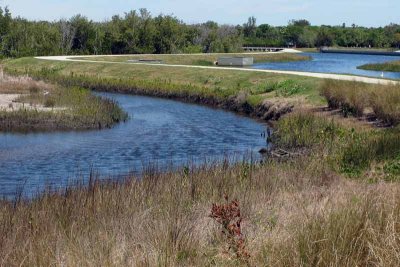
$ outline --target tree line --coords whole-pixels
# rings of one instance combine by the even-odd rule
[[[221,25],[212,21],[196,24],[186,24],[175,16],[167,15],[152,16],[148,10],[144,9],[130,11],[121,16],[117,14],[105,22],[95,22],[82,15],[76,15],[67,20],[63,19],[51,22],[47,21],[32,21],[19,17],[13,17],[9,9],[0,7],[0,52],[2,57],[16,57],[50,55],[95,54],[160,53],[240,52],[243,45],[257,46],[277,46],[314,47],[325,46],[364,47],[400,47],[400,25],[394,24],[379,28],[366,28],[353,25],[349,28],[345,25],[337,26],[313,26],[306,20],[292,20],[285,26],[274,27],[267,24],[257,25],[255,17],[251,17],[242,25]]]
[[[244,31],[244,43],[248,45],[259,46],[282,46],[305,47],[309,48],[327,46],[351,47],[384,48],[400,48],[400,25],[392,23],[384,27],[370,28],[359,26],[353,24],[348,26],[344,23],[338,26],[329,26],[325,25],[319,26],[312,26],[309,21],[303,19],[299,20],[290,20],[287,26],[279,27],[274,27],[267,24],[256,25],[256,19],[253,17],[249,17],[248,22],[243,25]]]

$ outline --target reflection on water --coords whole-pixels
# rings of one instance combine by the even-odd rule
[[[389,61],[400,60],[400,56],[390,56],[368,55],[321,53],[303,53],[304,55],[308,55],[312,57],[311,61],[286,62],[282,63],[259,63],[254,65],[254,68],[262,69],[285,70],[327,73],[350,74],[355,75],[375,77],[381,77],[383,71],[373,71],[357,69],[357,67],[365,64],[376,63],[381,63]],[[400,73],[392,72],[383,72],[384,78],[396,79],[400,79]]]
[[[92,168],[101,174],[115,176],[133,171],[139,173],[143,167],[150,162],[155,162],[161,167],[185,165],[189,160],[198,161],[208,158],[217,159],[229,154],[243,155],[245,152],[256,151],[265,146],[265,140],[261,137],[260,133],[265,130],[265,125],[244,117],[220,110],[168,100],[147,97],[111,94],[102,94],[118,101],[131,117],[129,121],[110,129],[99,131],[77,132],[21,134],[0,134],[0,196],[9,196],[14,195],[17,187],[24,184],[25,192],[29,194],[41,189],[46,185],[59,186],[64,186],[81,174],[86,177]]]

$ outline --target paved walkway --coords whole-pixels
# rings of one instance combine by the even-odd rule
[[[400,84],[400,82],[398,81],[389,80],[377,78],[358,76],[349,75],[333,74],[325,73],[303,72],[295,71],[273,70],[260,69],[238,68],[211,66],[180,65],[176,64],[163,64],[136,62],[135,63],[129,62],[96,61],[92,60],[84,60],[79,58],[103,57],[128,56],[130,55],[98,55],[94,56],[57,56],[35,57],[38,59],[44,60],[63,61],[78,62],[110,64],[142,65],[162,67],[186,68],[205,69],[225,70],[251,72],[284,74],[319,78],[339,80],[348,81],[354,81],[367,83],[372,84],[381,84],[385,85],[390,84]],[[287,52],[296,53],[296,50],[288,50]],[[260,52],[260,54],[265,54],[265,52]]]

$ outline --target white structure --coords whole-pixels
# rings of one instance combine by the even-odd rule
[[[238,66],[236,67],[250,66],[254,64],[254,58],[252,57],[219,57],[217,63],[220,66]]]

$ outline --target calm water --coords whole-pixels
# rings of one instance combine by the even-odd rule
[[[103,94],[118,101],[132,118],[126,123],[121,124],[112,129],[99,131],[33,134],[24,135],[20,134],[0,134],[0,196],[9,197],[14,195],[17,188],[23,185],[26,194],[35,193],[46,185],[50,185],[54,187],[65,186],[78,176],[87,177],[91,167],[95,170],[104,175],[118,176],[133,171],[138,173],[147,162],[154,161],[160,166],[177,166],[198,160],[222,158],[227,154],[243,155],[247,152],[258,150],[266,145],[260,133],[265,131],[265,125],[250,119],[227,112],[196,105],[186,104],[174,101],[147,97],[112,94]]]
[[[366,55],[340,54],[318,53],[304,53],[304,55],[308,55],[312,57],[311,61],[286,62],[284,63],[263,63],[255,64],[253,68],[263,69],[286,70],[327,73],[348,74],[375,77],[381,77],[382,72],[380,71],[359,70],[357,67],[365,64],[374,63],[379,63],[396,60],[400,60],[400,56],[388,56]],[[392,79],[400,79],[400,73],[392,72],[384,72],[384,77]]]

